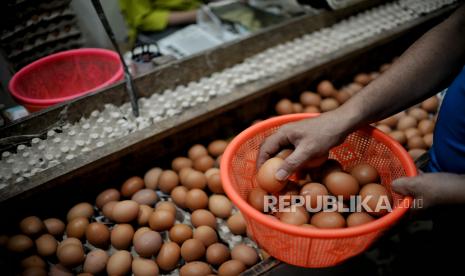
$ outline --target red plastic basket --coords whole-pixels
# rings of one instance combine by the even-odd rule
[[[386,230],[402,217],[411,205],[412,198],[402,196],[392,192],[390,184],[393,180],[403,176],[415,176],[417,172],[413,161],[406,151],[394,140],[377,129],[368,126],[349,135],[342,144],[330,150],[330,158],[338,160],[343,166],[346,171],[358,163],[367,163],[375,167],[380,174],[381,182],[391,194],[393,201],[393,210],[388,214],[369,223],[355,227],[339,229],[322,229],[306,228],[283,223],[261,213],[249,205],[246,200],[249,191],[257,185],[255,178],[256,172],[256,160],[259,148],[265,138],[273,133],[283,124],[312,117],[318,116],[318,114],[293,114],[273,118],[253,125],[234,138],[223,154],[221,164],[221,177],[226,194],[241,211],[247,223],[248,230],[259,245],[271,255],[280,260],[290,264],[305,267],[324,267],[333,266],[364,251]]]
[[[85,48],[60,52],[40,59],[24,67],[14,75],[9,84],[9,89],[14,98],[26,107],[29,111],[36,111],[58,103],[78,97],[111,84],[123,78],[123,70],[121,62],[116,52],[104,49]]]

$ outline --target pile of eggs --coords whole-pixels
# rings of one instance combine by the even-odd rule
[[[436,114],[439,104],[439,99],[434,96],[417,105],[374,124],[379,129],[389,135],[401,144],[408,150],[410,155],[415,159],[425,153],[431,146],[433,142],[433,133],[436,120]],[[293,102],[288,99],[283,99],[278,102],[275,107],[277,114],[281,115],[304,112],[309,113],[313,113],[326,112],[337,108],[358,92],[390,67],[390,64],[385,64],[380,67],[379,72],[363,73],[359,73],[354,77],[353,82],[338,89],[328,80],[321,81],[316,87],[316,92],[305,91],[300,94],[300,102]]]
[[[19,224],[20,233],[11,236],[1,235],[0,244],[5,247],[18,259],[23,275],[94,275],[98,274],[123,275],[130,273],[136,275],[156,275],[160,274],[189,275],[238,275],[259,261],[260,257],[255,245],[246,238],[246,223],[240,212],[236,211],[229,199],[225,196],[222,188],[217,162],[227,145],[227,141],[215,140],[206,147],[199,144],[193,146],[189,149],[187,157],[178,157],[172,160],[172,169],[166,170],[156,167],[147,171],[144,177],[134,176],[126,180],[119,189],[112,188],[102,191],[96,198],[95,203],[80,202],[68,211],[66,218],[48,218],[43,220],[36,216],[25,217]],[[235,242],[223,239],[225,230]],[[187,219],[181,215],[187,214]]]
[[[271,217],[285,223],[305,227],[313,227],[325,229],[331,229],[358,226],[372,221],[376,218],[386,214],[386,209],[376,211],[376,206],[381,196],[385,196],[388,200],[392,201],[388,192],[380,182],[380,177],[377,169],[370,165],[361,163],[351,168],[349,172],[344,172],[341,164],[333,159],[319,158],[303,165],[297,174],[299,180],[291,181],[292,180],[278,181],[273,177],[284,161],[284,158],[290,154],[291,150],[283,150],[275,157],[268,159],[259,169],[256,176],[257,186],[249,192],[247,199],[249,204],[254,208],[262,212],[266,212]],[[359,195],[362,201],[367,199],[367,204],[370,209],[357,212],[340,213],[336,210],[332,211],[325,210],[324,207],[312,214],[305,206],[318,209],[318,197],[323,197],[330,195],[344,199],[337,204],[346,204],[351,197]],[[273,212],[265,210],[265,195],[302,195],[305,201],[303,206],[295,206],[295,212],[277,210]]]

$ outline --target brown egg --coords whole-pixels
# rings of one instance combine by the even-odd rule
[[[142,205],[147,205],[151,206],[155,204],[158,200],[158,197],[155,191],[151,189],[142,189],[133,194],[132,198],[130,199]]]
[[[318,228],[332,229],[337,228],[341,228],[345,227],[346,223],[345,219],[340,213],[336,212],[320,212],[318,213],[313,215],[311,219],[311,225],[312,225]]]
[[[389,133],[393,130],[387,125],[378,125],[375,127],[385,133]]]
[[[187,176],[188,175],[193,171],[195,171],[194,169],[190,168],[183,168],[179,173],[179,179],[182,185],[182,183],[184,183]]]
[[[192,211],[199,209],[203,209],[207,208],[208,204],[208,196],[203,190],[195,188],[190,190],[189,190],[186,195],[186,207],[190,209]]]
[[[137,223],[140,225],[147,225],[149,220],[150,215],[153,213],[153,208],[147,205],[140,205],[139,207],[139,211],[137,217]]]
[[[132,221],[136,219],[138,215],[139,211],[139,205],[137,202],[130,200],[125,200],[119,202],[114,205],[112,212],[112,219],[118,223],[127,223]]]
[[[158,167],[154,167],[146,172],[144,176],[144,179],[145,187],[149,189],[156,190],[158,186],[158,184],[159,178],[162,172],[162,169]]]
[[[108,275],[124,275],[130,272],[131,271],[132,259],[130,252],[124,250],[120,250],[113,253],[108,260],[107,264],[106,269]]]
[[[420,121],[418,125],[418,130],[424,135],[431,133],[433,133],[435,126],[434,122],[430,121],[432,120],[425,119],[425,120]]]
[[[21,262],[21,267],[25,269],[26,268],[33,267],[37,267],[45,269],[47,266],[47,265],[43,259],[37,255],[31,255],[31,256],[24,258]]]
[[[176,204],[178,206],[182,208],[186,208],[186,204],[185,202],[188,190],[186,187],[182,186],[178,186],[174,188],[171,193],[171,197]]]
[[[411,156],[413,160],[415,160],[427,152],[425,149],[412,149],[408,151],[409,155]]]
[[[176,172],[180,172],[183,168],[191,168],[193,165],[193,161],[190,159],[186,157],[177,157],[172,161],[171,165],[172,169]]]
[[[279,181],[275,178],[275,174],[282,165],[284,160],[280,158],[275,157],[269,159],[260,167],[256,176],[257,182],[260,187],[264,190],[271,193],[278,192],[282,190],[286,186],[287,181]]]
[[[108,218],[112,220],[113,220],[112,214],[114,206],[119,202],[116,201],[111,201],[109,202],[103,206],[102,211],[103,215]]]
[[[338,172],[342,171],[342,165],[336,160],[332,159],[328,159],[320,168],[312,171],[311,178],[313,180],[315,180],[319,179],[323,181],[326,176],[333,172]]]
[[[365,86],[370,83],[372,79],[371,78],[368,74],[362,73],[358,73],[354,78],[354,82],[355,82],[361,85]]]
[[[51,265],[50,269],[49,276],[74,276],[74,273],[73,273],[67,268],[60,264],[56,264],[58,265]]]
[[[395,140],[400,144],[405,144],[407,141],[407,139],[403,131],[397,130],[390,132],[388,135]]]
[[[131,197],[133,194],[142,189],[145,187],[145,184],[143,179],[137,176],[133,176],[135,177],[131,177],[124,182],[121,188],[121,194],[125,197]]]
[[[212,168],[211,168],[204,173],[204,174],[207,179],[211,176],[217,174],[221,173],[220,172],[219,168],[214,168],[216,167]]]
[[[120,199],[120,192],[117,190],[113,188],[112,188],[104,191],[99,194],[96,199],[96,206],[101,209],[107,203],[111,201],[119,201]]]
[[[57,249],[58,243],[56,240],[52,235],[48,234],[44,234],[41,236],[35,241],[37,252],[40,256],[44,256],[44,257],[53,255],[55,254]]]
[[[345,87],[345,89],[351,96],[359,92],[364,86],[360,85],[362,84],[357,83],[353,82],[355,83],[351,83]]]
[[[424,142],[423,138],[419,136],[414,136],[416,137],[410,137],[412,138],[408,139],[407,146],[408,144],[409,149],[416,149],[414,148],[426,149],[427,147],[427,146]]]
[[[169,236],[170,240],[180,245],[185,241],[192,238],[193,237],[193,233],[192,229],[189,225],[183,224],[175,224],[169,231]]]
[[[25,235],[19,234],[20,235],[15,235],[9,238],[8,242],[7,243],[7,249],[13,252],[17,253],[21,253],[26,251],[32,248],[33,246],[33,242],[29,237]]]
[[[404,133],[407,139],[409,139],[415,136],[420,136],[422,135],[420,131],[416,128],[409,128],[405,130]]]
[[[398,120],[397,116],[391,116],[378,122],[378,124],[385,125],[389,126],[389,127],[393,128],[397,126]]]
[[[30,268],[26,268],[21,274],[23,276],[46,276],[48,275],[46,270],[44,268],[36,267],[28,267]]]
[[[265,197],[267,194],[267,192],[266,191],[259,187],[255,187],[249,192],[247,200],[250,205],[257,210],[261,212],[265,211],[264,210],[264,207]]]
[[[163,242],[161,237],[159,233],[155,231],[148,231],[144,233],[143,233],[134,240],[134,249],[140,256],[145,257],[150,257],[158,252]]]
[[[202,225],[206,225],[211,227],[216,230],[216,218],[213,214],[213,213],[207,210],[203,209],[198,209],[191,213],[191,220],[192,224],[194,227],[198,227]]]
[[[244,244],[239,244],[234,247],[231,252],[231,258],[235,260],[239,260],[240,261],[247,266],[251,266],[258,262],[259,258],[258,259],[258,255],[254,249]]]
[[[173,270],[177,265],[179,261],[181,255],[181,251],[180,247],[177,243],[173,242],[167,242],[162,245],[162,246],[158,254],[156,259],[157,263],[162,270],[168,271]]]
[[[421,103],[421,107],[428,112],[433,113],[437,111],[439,105],[439,101],[437,97],[436,96],[430,97],[432,98],[427,99]]]
[[[52,235],[57,236],[59,236],[63,234],[65,229],[65,224],[60,220],[56,218],[48,218],[50,219],[45,219],[43,222],[47,231]]]
[[[168,230],[174,225],[175,219],[175,215],[173,215],[170,211],[164,210],[157,210],[150,215],[149,220],[149,225],[151,229],[158,231],[163,231]]]
[[[86,255],[86,256],[83,267],[83,271],[89,273],[96,275],[103,272],[105,270],[107,263],[109,259],[108,253],[101,249],[95,249],[91,251]]]
[[[327,188],[329,192],[336,196],[342,196],[345,200],[349,199],[351,195],[357,195],[360,188],[357,179],[351,175],[343,172],[333,172],[328,174],[324,180],[324,183]]]
[[[398,130],[405,130],[409,128],[416,127],[418,122],[414,117],[406,115],[406,116],[401,117],[398,122],[397,127]]]
[[[336,99],[332,98],[325,98],[327,99],[323,99],[320,105],[320,108],[322,112],[325,112],[333,110],[339,107],[339,103]]]
[[[373,217],[368,214],[364,212],[357,212],[350,214],[347,218],[347,225],[348,227],[352,227],[368,223],[375,220]]]
[[[217,157],[221,155],[225,150],[228,144],[228,142],[224,140],[214,140],[209,144],[207,148],[210,155],[214,156],[212,157]]]
[[[214,243],[207,248],[206,253],[206,258],[207,262],[213,265],[220,265],[230,259],[230,255],[229,248],[225,245],[221,243]]]
[[[413,108],[408,111],[408,115],[413,117],[417,119],[417,121],[422,121],[420,120],[426,119],[428,118],[428,114],[425,110],[421,108],[416,107],[414,108]]]
[[[221,180],[220,173],[214,173],[208,177],[207,178],[207,183],[209,190],[213,192],[213,193],[222,194],[224,193]]]
[[[68,211],[67,217],[67,221],[69,222],[76,218],[81,217],[89,218],[93,215],[94,211],[93,206],[90,204],[86,202],[82,202],[82,203],[77,204]]]
[[[208,264],[198,261],[193,261],[195,262],[190,262],[181,267],[180,272],[180,276],[201,276],[208,275],[212,273],[212,271]]]
[[[310,217],[307,211],[303,207],[299,206],[298,205],[295,212],[291,210],[290,212],[282,212],[278,214],[279,220],[282,222],[293,225],[302,225],[308,223]]]
[[[246,226],[247,228],[246,222],[241,212],[237,212],[228,218],[227,223],[227,225],[231,232],[236,235],[244,235],[246,232]]]
[[[232,208],[232,204],[228,198],[226,196],[222,195],[211,195],[209,199],[208,207],[211,212],[217,217],[222,218],[224,219],[229,217],[231,214]]]
[[[194,160],[193,164],[193,168],[196,170],[203,172],[205,172],[209,169],[213,167],[215,163],[215,160],[211,157],[208,155],[203,155],[205,156],[201,156]]]
[[[198,158],[199,157],[203,156],[208,155],[208,151],[207,150],[203,145],[197,144],[196,144],[189,149],[188,153],[188,157],[192,160],[194,160]]]
[[[301,113],[303,110],[303,106],[299,103],[293,103],[292,106],[293,113]]]
[[[159,180],[158,187],[162,192],[169,193],[178,185],[179,181],[179,178],[176,172],[175,172],[171,170],[166,170],[161,173]]]
[[[104,248],[108,247],[108,246],[110,242],[110,232],[108,228],[105,224],[96,222],[92,222],[94,223],[89,224],[86,229],[86,238],[89,242],[91,244],[97,247]]]
[[[350,99],[351,95],[347,91],[343,90],[335,94],[335,98],[341,105],[343,104]]]
[[[280,115],[284,115],[293,113],[293,107],[292,102],[288,99],[281,99],[276,105],[275,109],[277,114]]]
[[[83,249],[81,245],[71,244],[67,244],[57,250],[57,257],[61,264],[67,267],[74,267],[80,264],[84,261],[84,257],[85,258]]]
[[[305,201],[313,208],[316,208],[318,204],[318,198],[323,196],[328,195],[328,191],[326,187],[323,185],[319,183],[311,182],[312,183],[305,184],[301,189],[299,194],[305,197]]]
[[[433,133],[428,133],[430,134],[426,134],[423,138],[424,142],[428,148],[431,148],[433,144]]]
[[[135,258],[132,262],[132,272],[134,276],[146,276],[151,275],[155,276],[159,275],[159,269],[157,264],[154,260],[141,258]]]
[[[140,236],[144,233],[149,231],[153,231],[148,227],[142,227],[138,229],[137,229],[134,234],[132,242],[133,242],[134,244],[135,240],[139,239]]]
[[[323,97],[330,97],[334,95],[337,91],[336,90],[331,82],[327,80],[324,80],[320,82],[317,87],[317,92]]]
[[[370,165],[365,163],[361,163],[356,165],[352,168],[350,172],[351,174],[358,182],[362,186],[369,183],[377,182],[379,179],[379,175],[377,169]]]
[[[216,231],[212,228],[208,226],[204,225],[198,227],[194,230],[193,237],[194,239],[199,240],[207,247],[214,243],[218,242],[218,237]]]
[[[231,260],[224,262],[218,269],[218,275],[221,276],[232,276],[239,275],[246,270],[246,266],[240,261],[236,260]]]
[[[319,106],[321,102],[321,97],[320,95],[313,92],[310,92],[306,91],[300,94],[300,102],[305,106]]]
[[[76,238],[70,237],[69,237],[65,239],[60,243],[59,243],[57,248],[57,252],[61,250],[61,248],[65,246],[65,245],[72,244],[82,247],[82,244],[80,240]]]
[[[390,204],[390,197],[388,192],[384,186],[379,184],[374,183],[369,183],[361,188],[360,195],[363,202],[367,197],[366,204],[370,209],[365,211],[372,215],[381,216],[387,213],[387,210],[384,209],[380,210],[376,210],[377,205],[383,203],[383,207],[385,204],[380,200],[383,196]]]
[[[320,111],[319,106],[308,106],[304,108],[303,112],[306,113],[320,113]]]
[[[89,224],[88,218],[84,217],[78,217],[69,222],[66,228],[66,233],[68,237],[74,237],[78,239],[80,239],[84,237],[86,229]]]
[[[157,204],[155,210],[158,211],[163,210],[168,211],[174,215],[172,216],[176,216],[177,210],[175,204],[171,202],[167,201],[162,201]]]
[[[30,216],[25,218],[20,222],[19,226],[22,232],[27,235],[32,236],[36,236],[42,232],[46,229],[44,224],[41,219],[35,216]]]
[[[134,237],[134,228],[129,224],[117,224],[111,231],[110,240],[111,238],[111,244],[117,249],[121,250],[129,248],[131,246],[133,237]]]
[[[187,240],[182,244],[181,249],[181,255],[186,262],[187,262],[195,261],[201,259],[205,255],[205,251],[206,251],[204,243],[200,240],[193,238],[195,239],[191,239]]]
[[[205,175],[202,172],[194,170],[190,170],[183,178],[181,182],[182,185],[189,189],[193,189],[195,188],[199,189],[203,189],[206,187],[207,183],[207,179]]]

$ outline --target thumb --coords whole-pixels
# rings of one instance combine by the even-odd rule
[[[278,181],[282,181],[286,179],[300,166],[307,160],[310,155],[302,146],[298,146],[284,161],[283,163],[275,175],[275,177]]]
[[[412,178],[407,177],[403,177],[393,181],[391,185],[393,191],[394,191],[397,193],[404,195],[414,195],[413,187],[412,182]]]

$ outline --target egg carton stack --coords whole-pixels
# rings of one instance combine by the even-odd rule
[[[297,66],[303,65],[313,60],[321,58],[336,51],[408,22],[424,14],[438,9],[447,4],[456,1],[436,0],[428,1],[397,1],[380,6],[358,14],[331,26],[268,49],[247,59],[243,62],[195,82],[169,89],[160,94],[154,94],[150,97],[139,99],[140,107],[140,117],[136,118],[132,115],[130,103],[126,103],[118,107],[108,103],[101,112],[95,110],[88,118],[84,118],[73,124],[66,124],[60,131],[49,131],[45,140],[37,139],[31,142],[31,146],[27,147],[20,145],[15,152],[3,152],[0,161],[0,188],[4,188],[11,184],[21,182],[39,172],[103,146],[110,142],[151,126],[170,117],[175,116],[192,107],[207,102],[212,98],[231,93],[240,86],[259,80],[276,76]]]

